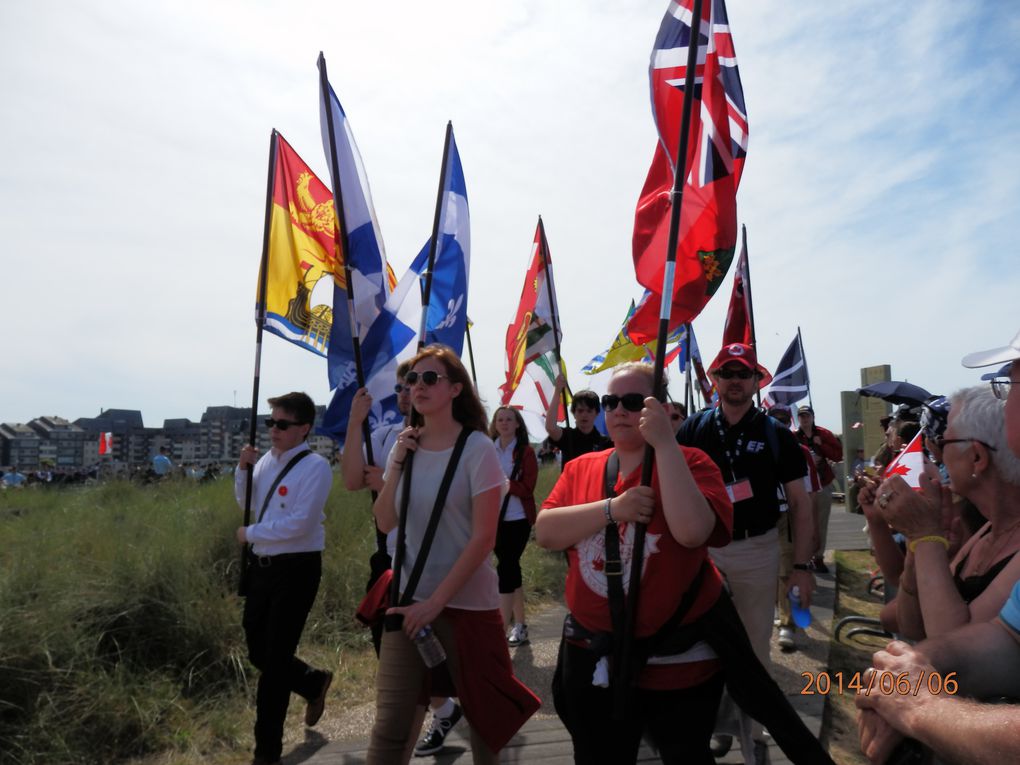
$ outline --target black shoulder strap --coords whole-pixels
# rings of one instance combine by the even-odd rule
[[[618,527],[615,523],[609,523],[605,528],[605,536],[604,543],[605,551],[604,572],[607,578],[607,591],[611,622],[615,645],[619,645],[625,620],[625,596],[623,588],[623,574]],[[616,497],[615,487],[619,474],[619,459],[615,448],[607,459],[604,475],[604,492],[606,498]]]
[[[518,444],[515,448],[515,458],[509,480],[519,480],[522,467],[523,457],[523,450],[530,447]],[[502,523],[504,519],[508,506],[510,498],[510,494],[508,490],[503,499],[499,516],[498,523]]]
[[[305,457],[312,453],[311,450],[306,449],[294,455],[277,476],[266,494],[256,522],[257,523],[261,522],[268,508],[270,502],[276,490],[285,477],[295,465]]]
[[[459,434],[441,483],[432,512],[419,549],[414,566],[409,576],[402,596],[399,600],[399,605],[406,606],[410,604],[422,574],[436,533],[443,508],[459,462],[467,441],[472,431],[464,427]],[[405,482],[401,505],[401,532],[405,531],[410,491],[410,482],[408,478]],[[405,458],[405,468],[409,476],[414,452],[409,452]],[[401,572],[395,568],[393,579],[398,592]],[[391,602],[398,602],[397,597],[392,597]]]

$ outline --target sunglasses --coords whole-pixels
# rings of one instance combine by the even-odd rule
[[[305,423],[295,421],[274,419],[272,418],[267,418],[264,422],[267,429],[271,429],[275,428],[281,431],[286,431],[292,426],[299,426]]]
[[[443,375],[431,370],[428,370],[421,373],[414,371],[409,371],[405,377],[405,381],[408,387],[413,387],[420,380],[427,386],[435,386],[440,378],[450,379],[448,375]]]
[[[728,380],[735,378],[742,380],[749,380],[755,373],[749,369],[733,370],[719,369],[712,374],[719,379]]]
[[[399,395],[410,390],[410,385],[396,384],[394,388],[395,393]]]
[[[602,395],[601,402],[603,409],[607,412],[615,410],[617,406],[621,404],[626,411],[633,412],[640,412],[644,407],[644,400],[646,396],[640,393],[627,393],[622,396],[618,396],[613,394]]]

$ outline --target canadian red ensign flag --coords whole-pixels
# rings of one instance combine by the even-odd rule
[[[99,434],[99,441],[98,454],[101,455],[107,454],[112,452],[112,446],[113,432],[104,432]]]

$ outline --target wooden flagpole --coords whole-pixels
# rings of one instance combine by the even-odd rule
[[[661,299],[653,382],[653,396],[663,401],[663,381],[668,324],[671,313],[681,210],[687,173],[687,152],[694,98],[695,73],[702,20],[702,0],[693,0],[691,31],[686,65],[684,95],[677,156],[671,198],[672,203]],[[634,662],[634,638],[643,566],[647,525],[638,523],[635,527],[632,549],[631,566],[624,627],[616,654],[618,671],[614,692],[614,706],[617,713],[622,713],[630,686],[636,681]],[[651,486],[654,463],[654,449],[646,444],[641,480],[643,486]]]
[[[271,133],[263,244],[259,275],[257,306],[257,321],[252,400],[249,418],[249,444],[255,447],[257,436],[257,415],[260,381],[260,370],[263,332],[267,312],[266,303],[268,276],[268,261],[276,162],[278,149],[278,133],[274,128]],[[254,466],[250,466],[245,475],[245,500],[243,520],[246,528],[251,522],[251,508]],[[246,580],[249,546],[244,544],[241,554],[239,570],[238,595],[246,596]]]
[[[469,317],[466,316],[465,329],[465,338],[467,343],[471,374],[474,385],[477,391],[477,378],[470,329],[472,323]]]

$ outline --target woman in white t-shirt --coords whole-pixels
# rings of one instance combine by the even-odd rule
[[[387,615],[402,615],[402,627],[383,634],[377,678],[377,711],[367,757],[368,764],[408,762],[429,695],[458,695],[470,725],[473,756],[475,763],[497,762],[498,752],[541,702],[513,677],[500,614],[496,574],[491,562],[501,501],[506,480],[493,444],[486,435],[486,416],[467,373],[456,354],[447,346],[431,345],[418,352],[404,381],[411,389],[412,407],[423,424],[403,430],[390,453],[383,488],[372,510],[381,532],[397,528],[403,506],[403,467],[413,452],[411,484],[406,507],[405,551],[400,574],[402,592],[415,563],[445,473],[462,430],[471,430],[455,471],[423,572],[409,606],[389,608]],[[430,626],[446,651],[446,663],[429,672],[412,640],[425,628]]]

